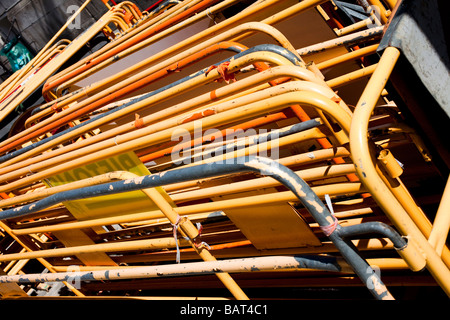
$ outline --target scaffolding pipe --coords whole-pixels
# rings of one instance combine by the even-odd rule
[[[28,257],[38,258],[57,256],[65,256],[73,254],[97,252],[103,252],[123,250],[135,250],[144,248],[153,249],[163,249],[175,245],[177,248],[185,242],[182,240],[178,240],[175,236],[179,229],[182,235],[203,260],[208,261],[216,261],[212,254],[202,246],[197,244],[197,239],[199,232],[189,219],[185,217],[181,218],[175,210],[159,192],[159,191],[153,188],[142,188],[141,190],[149,199],[153,201],[174,227],[174,238],[164,239],[142,240],[108,243],[56,249],[44,250],[15,254],[4,255],[0,256],[0,259],[15,260],[15,256],[22,256],[25,260]],[[247,296],[231,277],[228,273],[221,273],[216,275],[222,282],[226,288],[228,288],[235,298],[241,300],[248,300]],[[121,175],[127,179],[141,178],[135,174],[126,172]],[[65,192],[72,192],[80,189],[76,189]]]
[[[186,246],[190,243],[182,238],[176,240],[173,238],[160,238],[158,239],[152,239],[128,241],[105,243],[80,246],[75,246],[64,248],[58,248],[10,254],[4,254],[0,255],[0,262],[7,261],[39,258],[62,257],[75,256],[73,255],[81,254],[103,252],[132,251],[135,250],[160,250],[168,248],[174,248],[177,246]]]
[[[378,44],[374,44],[374,45],[367,46],[336,57],[316,64],[317,68],[321,70],[329,68],[341,63],[342,63],[363,57],[364,56],[369,55],[375,53],[377,48],[378,48]]]
[[[59,96],[64,88],[76,83],[94,73],[105,68],[119,60],[160,40],[174,33],[180,29],[188,26],[212,13],[222,10],[226,7],[230,6],[233,2],[237,2],[237,0],[230,1],[224,1],[204,11],[184,20],[177,24],[135,44],[129,48],[125,49],[110,57],[107,55],[104,57],[100,56],[96,59],[90,58],[95,62],[99,59],[101,60],[93,65],[90,63],[86,65],[90,67],[86,69],[78,69],[69,73],[65,71],[61,74],[57,74],[49,79],[46,83],[44,89],[46,92],[56,89],[56,95]],[[127,77],[128,76],[137,70],[147,68],[156,60],[152,56],[143,61],[137,62],[134,66],[120,72],[116,75],[115,79]],[[61,75],[65,76],[60,79]]]
[[[11,82],[7,81],[5,85],[0,86],[0,100],[4,99],[4,93],[8,93],[18,82],[19,80],[24,79],[24,75],[30,71],[37,66],[37,64],[41,59],[49,50],[52,45],[56,40],[73,21],[84,9],[92,0],[86,0],[79,8],[67,21],[60,29],[52,38],[27,65],[18,72],[11,78]]]
[[[261,32],[271,37],[281,46],[295,53],[295,50],[283,34],[276,29],[263,23],[255,22],[248,23],[245,23],[216,36],[182,52],[171,58],[167,58],[172,47],[169,48],[152,56],[141,62],[139,62],[133,67],[126,70],[122,71],[107,79],[104,81],[107,85],[112,81],[129,77],[136,70],[149,68],[151,64],[164,57],[164,61],[152,67],[148,72],[154,72],[160,69],[173,69],[172,65],[177,63],[181,60],[193,55],[200,51],[204,50],[209,47],[221,42],[228,41],[237,35],[244,33],[244,32],[249,33]],[[98,84],[94,84],[87,89],[91,90],[98,87]],[[74,97],[70,97],[70,101],[74,101]],[[111,60],[114,62],[115,58]],[[49,83],[50,79],[46,82]]]
[[[138,44],[149,37],[171,26],[176,23],[181,21],[194,14],[198,11],[206,8],[211,5],[219,1],[217,0],[204,0],[194,6],[183,11],[183,12],[162,24],[156,26],[143,31],[137,34],[128,41],[132,43],[125,42],[127,46]],[[93,67],[105,59],[113,57],[127,48],[124,44],[116,44],[115,46],[103,54],[102,56],[95,58],[90,57],[89,63],[83,65],[74,72],[68,73],[52,82],[47,82],[43,90],[43,96],[48,98],[48,92],[62,83],[72,78],[77,74]]]
[[[0,228],[1,228],[7,232],[12,238],[24,248],[25,248],[27,252],[32,252],[33,250],[25,242],[21,240],[21,238],[11,233],[11,228],[6,224],[2,221],[0,221]],[[37,258],[37,262],[38,261],[46,268],[52,273],[56,272],[54,268],[49,262],[42,258]],[[68,282],[64,281],[63,283],[65,284],[67,288],[73,292],[76,296],[84,296],[84,294]]]
[[[209,82],[221,76],[214,69],[205,77],[206,68],[194,75],[182,79],[176,82],[133,100],[102,115],[82,123],[74,127],[26,147],[10,154],[6,155],[0,158],[7,161],[0,165],[0,167],[4,167],[20,160],[23,160],[45,150],[45,149],[65,141],[76,136],[74,132],[78,135],[93,129],[102,124],[112,121],[117,117],[123,116],[132,112],[143,108],[147,108],[157,102],[190,89],[194,86],[199,86],[198,80],[202,84]],[[214,91],[214,96],[220,97],[223,90],[228,95],[238,90],[248,88],[254,85],[275,79],[284,75],[302,79],[309,79],[314,78],[311,72],[301,68],[290,68],[286,67],[275,67],[260,73],[259,76],[251,76],[248,80],[244,79],[228,86]],[[178,113],[184,110],[179,104],[168,109],[143,118],[143,126],[153,121],[162,119],[155,116],[162,115],[166,116],[169,110],[174,110]],[[254,62],[253,53],[231,61],[230,68],[232,70],[239,68],[239,66],[250,64]],[[97,137],[93,137],[88,141],[94,141],[106,137],[110,137],[132,129],[128,124]],[[334,98],[350,113],[348,108],[336,95],[332,90],[327,87],[322,88],[315,86],[313,90]],[[196,105],[215,99],[208,93],[200,96],[199,98],[191,99]],[[270,56],[254,53],[259,61],[264,60],[268,60],[275,61]],[[40,147],[43,143],[53,141],[50,145]],[[71,133],[66,139],[60,136]],[[16,159],[8,161],[12,156]],[[21,155],[24,151],[29,153]],[[32,153],[28,151],[35,149]]]

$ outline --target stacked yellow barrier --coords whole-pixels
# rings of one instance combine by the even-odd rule
[[[0,106],[3,118],[43,83],[45,104],[34,109],[17,132],[0,144],[1,209],[5,211],[66,191],[182,168],[247,156],[270,157],[290,169],[307,182],[321,199],[327,200],[340,226],[356,225],[369,221],[379,221],[392,226],[411,242],[411,253],[398,256],[391,239],[376,236],[352,241],[360,251],[369,253],[368,263],[381,267],[381,276],[399,273],[408,286],[417,284],[409,275],[426,267],[432,275],[423,281],[449,292],[449,252],[442,240],[448,233],[448,228],[434,229],[430,219],[416,203],[400,177],[404,173],[395,158],[386,157],[405,146],[416,151],[425,150],[413,131],[392,131],[403,118],[392,97],[384,87],[389,75],[386,64],[395,65],[395,58],[388,62],[392,50],[388,50],[379,62],[376,50],[395,1],[387,1],[378,19],[371,12],[367,20],[347,26],[333,13],[334,3],[323,0],[285,1],[258,1],[231,15],[227,9],[240,8],[236,0],[210,1],[185,0],[152,12],[142,12],[131,2],[126,1],[111,7],[100,20],[68,46],[63,41],[42,51],[41,58],[2,85]],[[71,270],[112,270],[121,266],[131,268],[153,264],[160,267],[180,257],[181,265],[201,259],[207,263],[236,258],[288,256],[306,254],[340,256],[337,249],[292,192],[275,180],[252,173],[242,173],[206,179],[175,183],[158,188],[64,202],[31,214],[3,219],[0,224],[5,235],[21,244],[21,252],[1,252],[2,269],[12,276],[21,270],[13,266],[27,259],[37,259],[53,273]],[[316,286],[328,287],[354,285],[358,281],[346,262],[339,260],[341,271],[332,275],[322,270],[297,272]],[[98,32],[106,32],[114,39],[96,52],[64,70],[54,73],[81,46]],[[227,287],[235,299],[251,299],[229,273],[216,273],[221,283],[205,284],[203,288]],[[65,282],[78,296],[100,292],[101,285],[74,286]],[[287,273],[277,279],[278,286],[302,286]],[[265,287],[273,273],[264,273],[248,286]],[[143,291],[155,288],[160,282],[142,284]],[[184,288],[183,283],[166,278],[174,288]],[[116,289],[118,295],[127,294],[127,283]],[[316,124],[300,130],[299,123]],[[425,167],[428,160],[425,156],[418,163]],[[380,1],[368,1],[373,5],[380,5]],[[427,241],[432,233],[432,245]]]

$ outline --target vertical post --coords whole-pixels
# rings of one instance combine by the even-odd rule
[[[423,251],[426,256],[427,264],[427,268],[445,292],[450,296],[450,271],[427,240],[408,214],[405,209],[383,181],[379,175],[372,161],[367,135],[370,117],[394,67],[400,55],[400,51],[394,47],[387,47],[382,55],[377,67],[369,81],[358,102],[353,115],[350,132],[350,147],[352,159],[355,165],[356,171],[361,181],[372,195],[387,216],[403,235],[410,236]]]

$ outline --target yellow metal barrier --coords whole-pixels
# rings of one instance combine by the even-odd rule
[[[84,33],[72,41],[58,39],[69,23],[92,2],[87,0],[29,64],[0,85],[0,121],[4,119],[40,86],[46,102],[23,116],[8,137],[0,142],[0,215],[11,214],[0,221],[1,237],[18,243],[19,247],[0,245],[0,294],[5,298],[23,292],[1,282],[19,282],[29,259],[36,259],[56,277],[69,275],[72,266],[84,271],[125,273],[128,279],[142,279],[139,268],[151,263],[148,277],[159,270],[166,275],[186,267],[185,277],[227,265],[234,278],[227,272],[215,272],[220,284],[206,282],[191,290],[214,289],[224,285],[235,299],[249,299],[245,287],[366,286],[353,261],[341,262],[342,248],[334,242],[339,230],[354,226],[357,231],[348,240],[370,265],[380,267],[387,286],[437,287],[450,296],[450,253],[446,242],[449,230],[449,184],[440,192],[435,186],[425,201],[417,194],[414,177],[439,179],[433,157],[422,158],[425,143],[416,144],[421,135],[406,124],[396,93],[386,84],[402,52],[390,46],[379,57],[377,48],[396,6],[396,1],[367,0],[366,17],[347,25],[335,3],[324,0],[257,1],[241,10],[239,0],[178,1],[149,12],[142,11],[132,2],[124,1],[114,6],[103,0],[108,11]],[[180,168],[190,169],[261,155],[272,158],[305,181],[331,212],[329,226],[323,226],[287,184],[254,172],[235,172],[206,178],[176,181],[166,185],[112,195],[63,201],[22,216],[18,212],[58,195],[133,179],[133,183],[153,172],[160,178]],[[110,43],[61,71],[63,63],[100,31],[110,36]],[[301,259],[316,263],[316,259],[332,259],[336,269],[318,268],[282,267],[278,272],[271,262]],[[82,284],[81,289],[64,280],[64,284],[77,296],[94,295],[115,281],[98,275],[105,283]],[[241,271],[251,259],[261,256],[261,271],[247,278]],[[396,237],[358,230],[378,223],[391,227]],[[191,283],[165,278],[173,288],[187,288]],[[160,281],[136,283],[140,290],[153,289]],[[128,295],[125,281],[114,290]],[[180,266],[166,265],[181,255]],[[432,275],[414,273],[425,268]],[[426,207],[427,200],[438,210]],[[23,288],[37,288],[33,282]]]

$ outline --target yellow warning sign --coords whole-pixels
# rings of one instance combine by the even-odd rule
[[[157,206],[141,191],[131,191],[112,195],[108,195],[72,201],[63,202],[67,209],[71,212],[73,216],[79,220],[87,220],[129,214],[148,212],[158,210]],[[51,187],[61,185],[115,171],[127,171],[135,174],[139,176],[149,175],[150,173],[134,152],[129,152],[103,160],[56,175],[46,180],[46,183]],[[156,188],[172,206],[176,206],[161,186]]]

